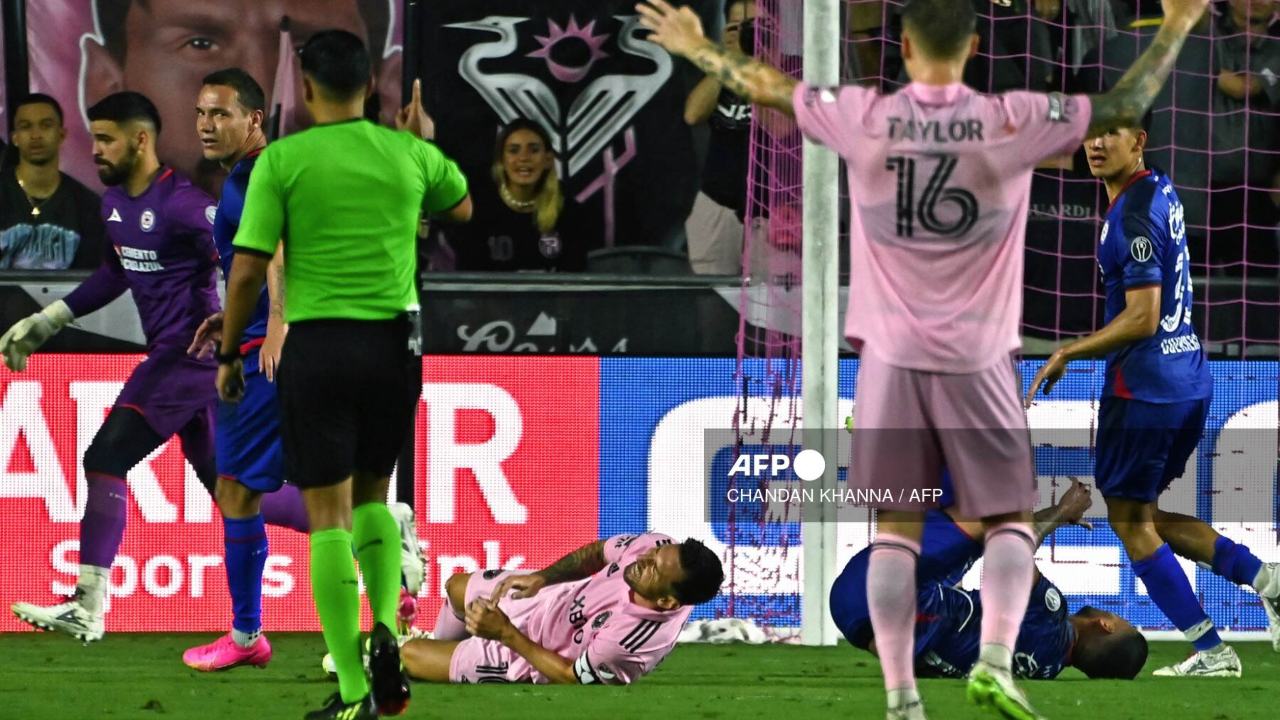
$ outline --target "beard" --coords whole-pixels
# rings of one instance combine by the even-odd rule
[[[125,182],[132,173],[137,163],[138,150],[136,146],[131,144],[128,151],[119,163],[114,164],[101,159],[96,160],[98,176],[101,182],[108,186],[117,186]]]

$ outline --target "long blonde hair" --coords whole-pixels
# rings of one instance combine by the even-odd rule
[[[538,182],[534,210],[534,224],[543,235],[552,232],[556,227],[564,202],[556,168],[554,162],[544,173]],[[554,159],[554,152],[550,137],[546,130],[537,122],[523,118],[518,118],[502,128],[497,138],[491,171],[494,181],[500,188],[507,182],[504,165],[505,146],[511,135],[520,130],[527,130],[537,135],[543,143],[547,153]]]

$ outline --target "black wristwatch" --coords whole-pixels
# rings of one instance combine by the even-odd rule
[[[231,364],[242,359],[242,355],[238,346],[236,348],[229,353],[224,354],[219,351],[215,353],[215,357],[219,365],[224,365]]]

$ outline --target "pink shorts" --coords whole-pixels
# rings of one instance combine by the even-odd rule
[[[533,669],[526,660],[499,642],[475,637],[471,637],[460,642],[453,652],[450,662],[450,683],[502,683],[531,682],[533,678]],[[503,579],[513,573],[505,571],[489,571],[471,573],[465,592],[464,606],[481,597],[488,597]],[[506,598],[499,603],[501,608],[517,627],[521,627],[521,621],[536,604],[530,600],[514,601]]]
[[[849,488],[863,492],[870,505],[881,509],[922,511],[939,505],[942,471],[949,471],[956,509],[965,517],[974,518],[1031,510],[1037,499],[1034,468],[1029,433],[1021,401],[1019,376],[1009,360],[1000,360],[982,371],[964,374],[943,374],[894,367],[863,351],[857,379]]]

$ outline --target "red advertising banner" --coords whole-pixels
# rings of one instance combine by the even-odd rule
[[[428,626],[438,608],[442,583],[453,571],[541,566],[598,536],[599,368],[596,358],[507,358],[439,357],[426,360],[423,397],[415,434],[419,456],[415,476],[418,523],[428,565],[420,612]],[[73,589],[78,565],[78,529],[86,492],[79,460],[140,355],[34,355],[26,373],[0,372],[0,515],[5,521],[5,539],[0,545],[0,603],[4,608],[17,601],[52,603]],[[107,631],[215,631],[229,628],[231,613],[222,563],[222,530],[217,508],[184,461],[177,443],[172,441],[129,473],[129,515],[124,540],[113,568]],[[266,630],[317,630],[308,579],[306,538],[292,531],[269,528],[271,548],[263,582],[263,617]],[[27,628],[5,611],[0,614],[0,632]]]

